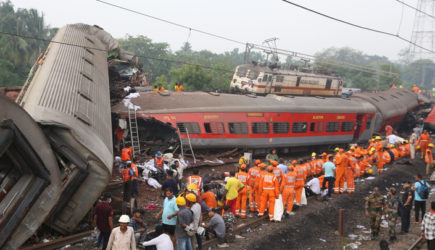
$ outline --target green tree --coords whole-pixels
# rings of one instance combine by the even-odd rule
[[[178,81],[184,86],[185,90],[212,90],[211,86],[212,78],[209,73],[204,70],[203,68],[198,65],[194,65],[184,64],[183,66],[177,69],[172,69],[170,72],[171,77],[173,78],[175,82]]]

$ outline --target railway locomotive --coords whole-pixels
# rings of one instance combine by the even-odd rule
[[[170,125],[179,132],[181,140],[187,144],[189,139],[193,148],[236,148],[254,149],[281,148],[286,149],[303,146],[341,144],[355,142],[365,142],[372,137],[374,133],[381,132],[386,125],[390,124],[397,127],[419,104],[419,96],[410,90],[398,88],[376,93],[366,93],[355,95],[349,98],[290,96],[282,96],[271,94],[264,96],[243,95],[200,92],[151,92],[141,93],[138,98],[131,99],[132,103],[140,107],[136,115],[144,121],[157,120]],[[128,109],[122,104],[112,107],[112,112],[119,113],[124,119],[128,118]],[[147,131],[147,127],[140,127],[142,135]]]
[[[293,70],[276,68],[272,68],[254,63],[237,66],[230,85],[230,92],[253,93],[259,95],[273,94],[280,95],[291,95],[314,96],[341,96],[342,92],[342,81],[339,77],[331,75],[317,74]]]

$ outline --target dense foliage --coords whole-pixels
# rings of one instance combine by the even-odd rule
[[[136,54],[143,65],[143,69],[147,74],[148,80],[153,84],[162,84],[166,89],[173,90],[176,82],[180,81],[184,86],[186,90],[227,90],[229,86],[235,67],[240,64],[244,63],[244,53],[238,49],[222,53],[214,53],[208,50],[194,51],[189,43],[185,43],[179,50],[171,51],[168,43],[157,43],[144,36],[127,36],[118,40],[123,48]],[[315,63],[316,68],[320,68],[335,73],[343,78],[346,86],[368,90],[389,88],[392,83],[406,87],[416,84],[427,89],[435,88],[435,63],[429,60],[419,60],[408,64],[391,62],[385,57],[374,55],[368,55],[350,48],[330,48],[316,54],[318,59]],[[0,34],[0,86],[14,86],[23,84],[31,67],[39,55],[48,44],[44,41]],[[44,24],[44,16],[34,9],[19,9],[15,10],[10,1],[0,2],[0,31],[31,37],[50,39],[58,29],[49,27]],[[368,67],[373,69],[396,73],[398,77],[394,79],[386,75],[379,75],[346,67],[322,63],[326,60],[330,60]],[[249,60],[264,61],[265,57],[260,52],[251,52]],[[289,56],[286,62],[301,66],[305,63]]]

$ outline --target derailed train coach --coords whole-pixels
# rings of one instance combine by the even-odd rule
[[[374,133],[381,132],[387,123],[397,127],[406,115],[418,107],[418,95],[406,89],[392,89],[382,92],[357,95],[350,98],[287,96],[272,95],[262,96],[211,93],[203,92],[157,92],[141,93],[138,98],[131,99],[132,104],[141,107],[137,112],[139,117],[145,120],[158,120],[168,124],[179,131],[181,139],[186,143],[189,137],[193,148],[232,148],[236,147],[249,149],[280,148],[291,148],[305,146],[341,144],[355,142],[365,142],[372,137]],[[128,119],[128,109],[122,104],[113,107],[112,111]]]
[[[66,25],[59,30],[44,53],[35,64],[23,89],[15,103],[0,95],[0,188],[0,249],[15,249],[22,245],[43,223],[61,233],[72,233],[78,224],[91,208],[106,186],[111,175],[113,158],[108,70],[107,56],[109,51],[116,50],[122,54],[115,39],[99,27],[82,24]]]

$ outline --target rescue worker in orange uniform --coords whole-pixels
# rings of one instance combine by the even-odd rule
[[[246,218],[246,213],[247,201],[249,189],[249,184],[248,186],[249,180],[249,176],[247,172],[247,168],[246,164],[242,164],[240,167],[240,171],[239,172],[235,174],[235,178],[239,180],[244,185],[243,189],[239,192],[236,202],[236,208],[235,215],[238,216],[240,215],[242,219]]]
[[[382,159],[385,165],[386,164],[387,164],[391,162],[391,155],[389,151],[391,150],[386,150],[382,153]],[[390,149],[390,147],[388,148]]]
[[[261,163],[258,165],[260,169],[259,175],[257,177],[255,184],[256,195],[255,198],[256,199],[255,201],[257,205],[257,207],[258,213],[260,208],[261,202],[262,189],[260,189],[260,182],[264,175],[267,171],[266,170],[266,165],[265,163]]]
[[[282,182],[280,187],[280,191],[282,195],[283,203],[283,209],[287,204],[286,210],[288,215],[295,215],[292,211],[294,199],[296,179],[297,175],[293,166],[291,165],[289,166],[288,167],[288,173],[285,174]]]
[[[355,172],[356,174],[356,159],[350,155],[349,151],[345,153],[345,157],[347,158],[348,163],[345,170],[345,177],[347,185],[347,192],[348,194],[352,194],[355,190],[354,177]]]
[[[343,149],[336,148],[333,150],[337,153],[336,154],[334,158],[334,163],[336,166],[336,178],[334,186],[334,193],[338,194],[343,192],[344,183],[345,179],[345,173],[348,162],[348,160],[346,156],[339,151],[343,151]]]
[[[413,92],[418,93],[420,92],[419,86],[418,88],[414,83],[412,90]]]
[[[404,157],[409,156],[410,152],[410,146],[408,142],[408,140],[404,140],[402,144],[399,147],[399,149],[400,157]]]
[[[426,171],[426,174],[428,174],[430,173],[430,169],[433,168],[433,155],[432,150],[434,145],[431,143],[429,143],[427,148],[425,152]]]
[[[256,181],[260,174],[260,169],[258,166],[261,162],[260,160],[256,160],[255,163],[256,164],[255,166],[250,168],[248,172],[249,177],[249,181],[248,183],[250,187],[249,190],[249,201],[250,211],[253,212],[258,210],[257,203],[257,197],[256,199],[257,194],[256,192],[255,185]]]
[[[163,170],[163,166],[164,164],[163,159],[163,155],[159,150],[155,155],[154,162],[154,166],[157,168],[161,168],[159,169]]]
[[[316,168],[316,174],[319,175],[322,173],[323,168],[323,164],[326,163],[327,159],[326,160],[327,156],[327,154],[328,153],[324,152],[321,154],[322,158],[317,159]]]
[[[268,212],[269,214],[269,220],[273,222],[274,213],[275,199],[279,197],[279,185],[278,181],[276,177],[272,172],[273,171],[273,167],[272,166],[268,166],[267,170],[264,174],[260,180],[259,187],[261,191],[262,189],[261,198],[260,211],[258,215],[259,216],[263,216],[265,210],[267,206],[267,202],[269,202]]]
[[[174,87],[174,88],[176,92],[180,92],[184,91],[184,89],[183,85],[179,82],[177,81]]]
[[[392,144],[390,144],[391,148],[391,150],[394,154],[394,159],[396,162],[399,158],[400,157],[400,153],[398,149]]]
[[[417,143],[418,144],[420,145],[421,159],[423,159],[428,145],[431,141],[431,139],[429,134],[426,129],[424,131],[421,135]]]
[[[123,183],[123,200],[126,202],[130,202],[131,188],[131,179],[134,174],[132,170],[131,169],[131,163],[130,163],[126,165],[125,165],[121,171],[120,175],[121,175]]]
[[[131,193],[132,197],[136,197],[139,193],[138,192],[138,183],[139,173],[138,168],[136,164],[138,162],[136,158],[134,158],[130,168],[133,174],[131,177],[132,187]]]
[[[366,150],[365,150],[359,145],[358,144],[355,150],[355,154],[358,155],[362,156],[362,155],[366,154]]]
[[[296,206],[301,206],[301,204],[302,192],[305,185],[305,177],[306,179],[305,170],[303,164],[300,164],[295,167],[296,174],[295,191]]]
[[[131,161],[132,153],[132,148],[130,147],[124,147],[126,148],[122,148],[121,153],[121,160],[124,162]]]
[[[318,155],[314,152],[313,152],[311,156],[311,160],[308,164],[310,168],[310,171],[311,175],[316,175],[317,173],[317,164],[318,160],[316,156]]]
[[[188,186],[193,183],[196,184],[197,188],[196,193],[199,197],[201,192],[201,191],[203,187],[203,179],[200,175],[199,177],[199,171],[198,169],[194,169],[193,171],[193,175],[189,176],[187,179],[187,186]]]
[[[273,166],[273,173],[277,178],[279,183],[281,183],[282,180],[284,175],[281,170],[277,167],[279,162],[271,160],[273,161],[270,161],[272,166]]]

